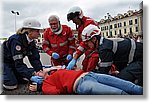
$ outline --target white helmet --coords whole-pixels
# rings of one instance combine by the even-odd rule
[[[79,17],[81,20],[83,16],[83,12],[81,8],[77,6],[73,6],[75,7],[70,8],[67,15],[67,20],[69,21],[76,17]]]
[[[83,29],[82,34],[82,41],[86,41],[91,39],[92,37],[96,35],[100,35],[100,29],[96,26],[91,24],[89,25]]]
[[[40,22],[35,19],[31,18],[26,19],[23,23],[23,28],[27,28],[38,29],[42,29],[41,26]]]

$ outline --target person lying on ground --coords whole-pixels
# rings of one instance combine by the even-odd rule
[[[82,70],[68,70],[59,68],[55,68],[58,69],[54,71],[49,73],[43,70],[44,71],[39,71],[37,74],[38,76],[39,77],[44,79],[43,83],[42,84],[42,90],[43,94],[50,95],[69,94],[90,95],[126,95],[130,94],[135,95],[142,95],[143,93],[143,88],[140,86],[136,85],[131,82],[123,80],[113,76],[91,72],[85,72]],[[31,86],[28,88],[32,91],[34,91],[33,87]],[[33,79],[35,77],[38,77],[33,75]]]

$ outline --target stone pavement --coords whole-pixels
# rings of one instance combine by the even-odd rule
[[[2,95],[42,95],[42,92],[32,92],[28,90],[28,84],[22,84],[18,85],[18,88],[14,90],[5,90],[5,88],[1,94]]]

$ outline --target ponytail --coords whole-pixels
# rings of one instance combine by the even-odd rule
[[[31,30],[32,29],[21,28],[17,30],[16,34],[28,34]]]

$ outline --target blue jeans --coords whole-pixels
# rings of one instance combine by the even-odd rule
[[[88,74],[81,78],[78,82],[76,86],[76,92],[77,94],[81,94],[88,95],[88,94],[93,95],[118,95],[125,94],[123,95],[132,94],[141,95],[143,92],[143,88],[140,86],[136,85],[131,82],[123,80],[113,76],[103,74],[99,74],[91,72],[88,73]]]

